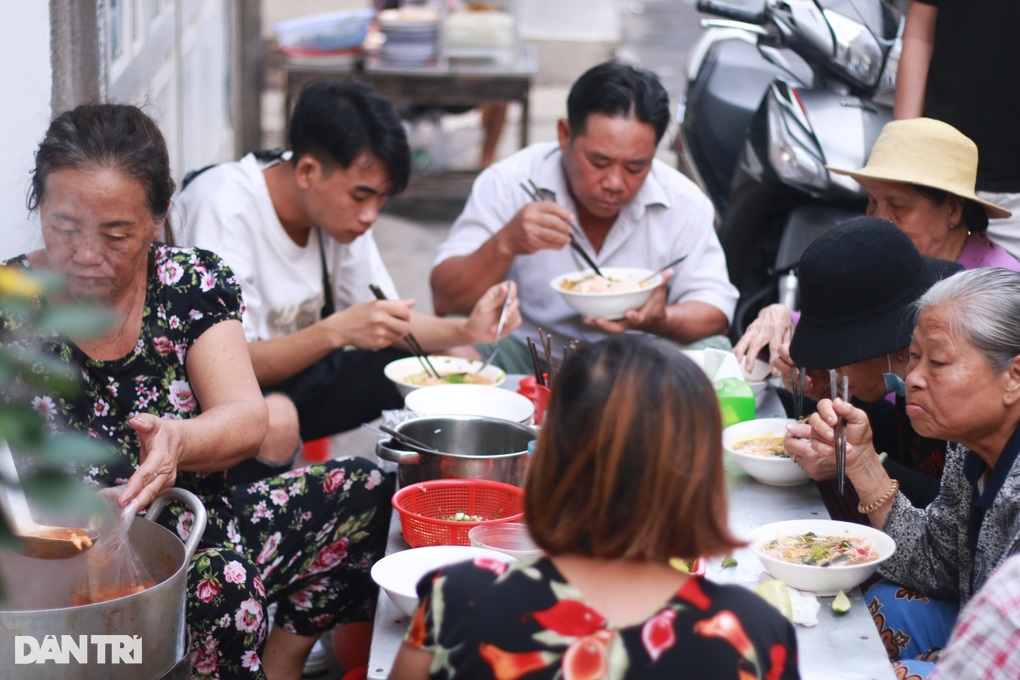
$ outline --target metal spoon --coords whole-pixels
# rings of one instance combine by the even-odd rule
[[[818,563],[818,567],[827,567],[840,564],[849,561],[850,559],[848,555],[844,553],[842,553],[828,560]]]
[[[495,337],[496,346],[480,367],[474,373],[480,373],[488,367],[498,354],[500,349],[499,344],[506,318],[506,314],[511,295],[511,292],[508,284],[507,292],[499,315]]]
[[[431,453],[442,453],[436,449],[394,429],[381,425],[377,427],[367,423],[362,423],[361,428],[388,436],[416,449]]]
[[[98,532],[94,530],[43,525],[36,523],[31,517],[28,503],[21,488],[12,453],[6,440],[0,439],[0,475],[4,479],[0,486],[0,507],[14,535],[20,540],[16,549],[25,556],[41,559],[64,559],[74,557],[91,547],[98,538]]]

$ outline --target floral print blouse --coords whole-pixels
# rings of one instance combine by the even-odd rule
[[[140,463],[138,437],[127,423],[136,413],[151,413],[166,419],[185,419],[199,415],[199,406],[188,381],[185,364],[189,349],[205,330],[224,320],[240,319],[243,308],[239,284],[229,268],[213,253],[199,249],[174,247],[154,242],[149,253],[149,275],[140,337],[134,349],[118,360],[92,360],[67,338],[55,336],[43,340],[46,353],[82,372],[83,391],[70,400],[44,392],[28,395],[34,409],[42,413],[55,429],[66,425],[116,446],[120,455],[107,465],[85,465],[76,471],[86,483],[99,489],[124,484]],[[179,471],[176,485],[198,494],[210,510],[228,504],[225,473],[198,473]],[[13,330],[19,329],[20,320],[0,313],[0,326]],[[31,269],[26,255],[5,263]],[[209,526],[205,537],[215,540],[218,528]]]
[[[792,625],[773,607],[743,587],[718,585],[699,577],[691,577],[658,611],[641,623],[618,628],[584,603],[582,594],[566,581],[549,559],[507,565],[500,561],[480,558],[428,573],[417,585],[421,601],[404,639],[409,645],[433,653],[431,678],[493,678],[497,680],[557,678],[568,680],[605,678],[774,680],[798,678],[796,638]]]

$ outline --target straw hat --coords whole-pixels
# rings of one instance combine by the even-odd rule
[[[865,167],[854,171],[827,166],[828,170],[837,174],[847,175],[859,181],[863,178],[907,183],[935,188],[975,202],[982,206],[989,218],[1003,218],[1012,216],[1008,210],[976,197],[975,189],[979,153],[974,142],[950,125],[927,117],[891,121],[885,125],[874,145]]]
[[[839,225],[817,237],[805,250],[800,260],[801,315],[792,337],[789,353],[797,365],[816,369],[826,369],[849,365],[909,346],[914,325],[912,303],[935,283],[963,269],[958,263],[921,256],[907,235],[890,222],[882,219],[863,217]]]

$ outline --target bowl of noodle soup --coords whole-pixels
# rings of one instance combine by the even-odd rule
[[[422,365],[416,357],[407,357],[388,363],[384,369],[384,375],[393,382],[402,396],[422,387],[444,384],[470,384],[492,386],[501,386],[506,379],[506,373],[500,368],[491,365],[477,373],[483,362],[448,356],[440,356],[428,355],[429,361],[440,375],[439,379],[426,373]]]
[[[805,483],[810,479],[806,472],[786,454],[783,444],[786,432],[786,426],[794,421],[788,418],[764,418],[737,423],[726,428],[723,432],[723,448],[734,463],[759,483],[775,486],[792,486]]]
[[[868,579],[895,551],[895,541],[882,531],[868,526],[832,520],[813,519],[809,520],[792,520],[767,524],[751,531],[747,538],[750,548],[758,557],[766,571],[792,588],[825,596],[835,595],[840,590],[847,591]]]
[[[589,269],[566,273],[551,279],[550,285],[570,307],[586,318],[603,317],[610,320],[623,319],[627,310],[642,307],[662,280],[661,274],[648,269],[615,267],[600,267],[603,276],[599,276]]]

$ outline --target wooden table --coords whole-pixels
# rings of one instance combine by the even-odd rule
[[[317,65],[307,58],[298,60],[285,58],[282,65],[285,81],[285,110],[288,120],[293,99],[307,83],[325,78],[354,79],[369,83],[392,102],[434,106],[476,106],[486,101],[515,101],[521,103],[520,147],[526,147],[529,141],[530,89],[537,67],[533,45],[522,44],[518,58],[512,63],[476,61],[446,60],[427,66],[403,66],[391,65],[371,55],[360,62],[338,62],[326,60]]]

